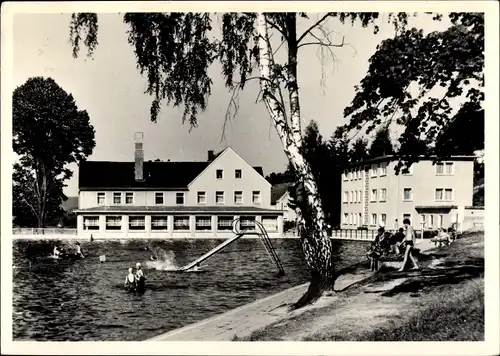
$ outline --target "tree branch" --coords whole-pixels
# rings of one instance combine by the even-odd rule
[[[318,26],[326,19],[331,16],[332,16],[333,13],[330,12],[325,15],[313,25],[306,30],[299,38],[297,41],[297,45],[298,44],[313,30]]]
[[[281,28],[275,23],[267,18],[267,20],[268,24],[279,32],[280,32],[284,38],[286,42],[288,40],[288,36],[285,31]]]
[[[342,41],[340,44],[336,44],[332,43],[328,38],[328,43],[326,43],[322,40],[320,40],[317,36],[313,35],[314,37],[318,39],[318,41],[314,42],[306,42],[299,45],[298,44],[298,48],[300,48],[309,45],[319,45],[327,47],[342,47],[345,45],[351,45],[349,44],[344,42],[344,36],[342,37]]]

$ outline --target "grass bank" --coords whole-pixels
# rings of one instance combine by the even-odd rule
[[[422,263],[423,270],[399,273],[389,268],[376,274],[362,283],[343,292],[336,293],[331,303],[324,307],[308,310],[299,315],[288,317],[240,339],[236,337],[235,340],[254,341],[298,341],[302,340],[306,341],[479,341],[484,339],[484,233],[475,233],[464,237],[450,246],[428,251]]]

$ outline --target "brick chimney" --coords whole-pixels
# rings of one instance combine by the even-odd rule
[[[135,162],[135,170],[134,168],[135,176],[135,181],[140,182],[144,181],[144,171],[143,166],[144,162],[143,141],[143,133],[141,132],[136,132],[135,135],[135,150],[134,154]]]
[[[208,150],[208,160],[209,162],[213,160],[215,155],[214,156],[214,151],[212,150]]]

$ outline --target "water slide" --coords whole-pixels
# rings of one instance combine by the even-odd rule
[[[203,255],[194,261],[180,268],[179,267],[179,271],[186,271],[190,269],[209,258],[213,255],[221,250],[226,246],[237,240],[243,236],[244,234],[240,233],[227,240],[226,240],[222,243]]]

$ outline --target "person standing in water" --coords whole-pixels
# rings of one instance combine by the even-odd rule
[[[138,262],[136,264],[136,274],[135,274],[137,286],[138,291],[144,291],[145,287],[145,279],[144,273],[142,269],[141,264],[142,263]]]
[[[57,246],[55,246],[53,252],[53,257],[55,258],[59,258],[60,256],[60,252]]]
[[[128,291],[134,291],[136,288],[136,278],[133,272],[133,268],[129,268],[128,271],[128,275],[126,276],[125,283],[125,289]]]
[[[76,255],[81,258],[85,258],[82,252],[82,250],[79,242],[76,242]]]
[[[413,255],[413,250],[416,238],[416,235],[414,230],[412,227],[409,219],[404,219],[403,223],[405,228],[405,236],[404,241],[406,248],[402,267],[397,271],[402,272],[404,270],[409,258],[412,262],[414,266],[412,269],[417,270],[419,269],[418,263]]]

